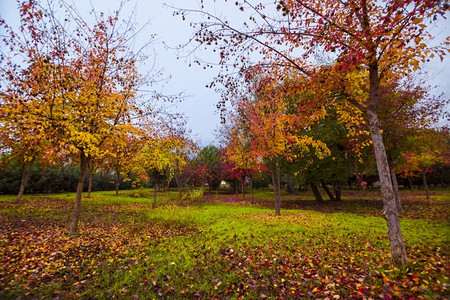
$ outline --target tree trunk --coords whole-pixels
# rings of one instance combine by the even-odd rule
[[[279,197],[280,194],[278,190],[279,186],[279,174],[278,159],[275,159],[275,166],[276,164],[275,168],[272,160],[271,165],[271,173],[273,189],[274,193],[275,207],[275,215],[279,216],[280,215],[281,215],[280,209],[281,205],[281,200]]]
[[[413,190],[413,185],[411,176],[407,176],[409,188],[412,193]]]
[[[181,202],[182,199],[182,186],[183,188],[182,180],[180,174],[181,173],[178,168],[178,163],[175,164],[176,169],[174,175],[178,190],[178,197]]]
[[[275,203],[275,212],[277,216],[281,215],[281,211],[280,213],[281,207],[281,188],[280,171],[278,159],[278,156],[275,161],[276,172],[277,188],[277,197]]]
[[[335,201],[341,201],[341,187],[339,182],[334,185],[335,197]]]
[[[426,178],[426,172],[424,171],[422,171],[422,175],[424,188],[426,193],[426,199],[429,200],[430,198],[429,190]]]
[[[21,199],[24,193],[25,187],[28,181],[31,171],[33,165],[32,161],[27,167],[27,163],[23,163],[22,167],[22,171],[21,182],[18,194],[16,198],[15,203],[18,203]]]
[[[324,201],[321,195],[316,183],[312,182],[310,182],[310,186],[312,190],[316,201],[320,203],[323,203]]]
[[[81,202],[83,190],[84,183],[86,175],[88,168],[89,158],[85,156],[84,152],[81,150],[80,157],[80,172],[77,187],[76,197],[71,221],[70,225],[69,234],[73,235],[78,233],[78,227],[79,219],[81,211]]]
[[[399,190],[398,183],[395,171],[391,164],[390,166],[389,164],[390,169],[390,173],[392,181],[393,188],[394,192],[395,200],[397,207],[397,211],[400,212],[403,210],[402,208]]]
[[[87,198],[90,198],[91,196],[92,187],[93,179],[93,173],[92,175],[93,171],[91,169],[89,172],[89,176],[88,189]]]
[[[391,179],[387,157],[382,137],[381,131],[379,127],[377,112],[369,109],[367,110],[369,130],[371,134],[380,182],[384,213],[387,223],[391,252],[391,257],[393,264],[407,266],[407,257],[402,236],[396,202]],[[371,86],[371,93],[373,93],[372,88],[372,83]]]
[[[157,185],[158,183],[157,176],[155,176],[154,186],[153,197],[153,207],[156,207],[156,203],[157,191]]]
[[[386,220],[390,242],[391,254],[391,259],[393,264],[407,266],[407,256],[402,236],[399,218],[392,183],[387,156],[379,124],[377,112],[380,99],[379,92],[380,88],[378,62],[376,56],[376,50],[374,50],[369,64],[369,97],[366,110],[367,121],[372,141],[377,167],[381,187],[381,191],[383,203],[383,209]]]
[[[115,192],[116,196],[120,195],[119,194],[120,178],[120,171],[116,171],[116,177]]]
[[[320,180],[322,181],[320,181],[323,188],[327,194],[329,198],[331,201],[335,201],[336,200],[334,196],[330,190],[328,188],[324,181]]]
[[[444,177],[444,168],[442,168],[440,174],[440,181],[441,187],[444,191],[445,188]]]
[[[245,176],[243,176],[242,179],[242,199],[245,200]]]

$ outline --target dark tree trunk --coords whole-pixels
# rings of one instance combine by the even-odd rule
[[[241,184],[242,188],[242,199],[245,200],[245,178],[246,177],[242,178],[242,186]]]
[[[400,212],[403,210],[401,203],[400,195],[399,190],[398,183],[396,175],[394,168],[390,165],[390,174],[391,176],[394,193],[396,205],[397,205],[397,211]]]
[[[332,201],[336,201],[335,197],[334,196],[330,190],[328,188],[324,181],[320,180],[322,181],[320,181],[323,188],[327,194],[330,200]]]
[[[116,196],[120,195],[119,194],[120,180],[120,171],[116,171],[116,176],[115,191]]]
[[[89,159],[84,153],[85,152],[81,151],[80,156],[80,172],[77,187],[76,197],[71,221],[70,225],[69,234],[73,235],[78,233],[78,226],[81,210],[81,202],[83,190],[84,183],[86,175],[88,169]]]
[[[407,176],[409,188],[412,193],[413,190],[413,185],[411,176]]]
[[[318,188],[317,184],[313,182],[310,182],[310,186],[312,190],[316,201],[320,203],[323,203],[324,201],[322,197]]]
[[[177,170],[174,175],[178,190],[178,197],[181,202],[182,199],[182,191],[183,185],[182,180],[180,174],[181,173],[178,169],[178,163],[176,164]]]
[[[370,83],[369,100],[366,111],[369,130],[370,132],[380,181],[383,204],[383,209],[386,220],[390,242],[391,254],[391,258],[394,265],[407,265],[407,256],[402,236],[399,218],[390,173],[386,152],[379,124],[377,112],[379,100],[379,87],[378,66],[375,53],[369,66],[369,79]]]
[[[92,187],[93,179],[93,172],[91,169],[89,172],[89,178],[88,187],[87,198],[90,198],[91,196]]]
[[[339,182],[334,185],[335,197],[335,201],[341,201],[341,187]]]
[[[159,177],[155,176],[154,186],[153,197],[153,207],[156,207],[157,201],[156,203],[157,192],[158,182],[158,178]]]
[[[28,164],[24,163],[23,163],[22,167],[21,182],[18,194],[16,198],[15,203],[18,203],[21,199],[24,193],[26,184],[27,184],[31,171],[33,164],[32,162]]]
[[[280,181],[280,171],[278,163],[278,158],[276,158],[271,164],[271,171],[273,188],[274,192],[275,206],[275,215],[278,215],[277,216],[281,215],[281,194],[280,190],[281,186]],[[274,163],[275,161],[275,165],[274,167]]]
[[[275,204],[275,210],[277,216],[281,215],[281,185],[280,174],[280,170],[279,165],[278,158],[276,158],[275,163],[276,170],[277,188],[277,196]]]
[[[442,167],[440,174],[440,181],[441,187],[444,191],[445,188],[444,177],[444,170]]]
[[[423,183],[426,194],[426,197],[428,201],[430,198],[429,190],[426,177],[426,172],[424,171],[422,171],[422,175]]]

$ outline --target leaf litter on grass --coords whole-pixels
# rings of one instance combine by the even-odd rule
[[[243,203],[228,202],[225,206],[206,204],[189,208],[163,207],[153,211],[147,203],[106,203],[85,201],[80,235],[70,238],[66,235],[72,202],[53,199],[24,200],[19,206],[0,201],[0,296],[7,298],[25,297],[34,298],[93,298],[232,299],[445,299],[448,295],[449,247],[445,240],[445,225],[434,225],[431,233],[428,220],[411,220],[406,224],[408,254],[411,262],[409,269],[394,269],[389,263],[389,248],[383,220],[377,216],[342,212],[330,214],[326,212],[287,210],[278,218],[269,210],[262,208],[249,208]],[[410,233],[418,233],[414,240],[409,237]]]
[[[139,219],[139,214],[150,208],[140,205],[128,206],[125,212],[119,210],[120,206],[102,207],[96,212],[91,210],[85,212],[88,219],[84,218],[80,227],[82,232],[77,236],[71,237],[67,235],[67,220],[54,220],[47,218],[38,218],[34,216],[46,214],[50,218],[49,206],[56,215],[61,208],[66,214],[70,214],[70,205],[63,205],[64,201],[44,199],[22,201],[19,210],[16,204],[6,203],[0,203],[3,212],[9,208],[21,212],[11,215],[0,214],[0,295],[20,296],[40,296],[43,284],[49,286],[53,291],[55,297],[62,291],[82,292],[91,280],[101,275],[102,266],[111,263],[122,266],[138,263],[139,258],[130,256],[132,252],[143,252],[147,246],[157,240],[189,233],[194,229],[180,227],[146,223],[142,221],[134,226],[131,220]],[[104,211],[109,211],[116,215],[112,221]],[[126,217],[126,223],[119,219],[121,214]]]

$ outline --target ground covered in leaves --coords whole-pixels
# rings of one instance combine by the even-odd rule
[[[282,216],[275,217],[271,208],[273,201],[263,192],[257,196],[253,205],[249,205],[249,200],[234,196],[206,195],[203,201],[178,203],[166,195],[160,195],[157,209],[152,207],[152,199],[125,192],[119,197],[106,193],[95,193],[93,198],[83,199],[83,210],[79,236],[67,237],[67,229],[74,195],[29,197],[18,204],[11,203],[14,197],[0,197],[0,299],[119,298],[124,299],[375,299],[445,299],[449,297],[449,241],[450,231],[448,220],[450,192],[436,192],[428,202],[420,193],[403,193],[402,227],[410,263],[409,268],[401,269],[390,266],[388,240],[385,221],[381,216],[378,193],[344,192],[343,202],[318,205],[312,201],[311,195],[284,196]]]

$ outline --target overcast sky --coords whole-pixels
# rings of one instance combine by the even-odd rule
[[[199,0],[132,0],[129,4],[137,3],[137,22],[142,25],[151,20],[147,32],[157,33],[159,38],[155,46],[157,68],[164,68],[166,76],[171,76],[170,82],[164,87],[165,94],[173,94],[181,92],[186,94],[184,101],[171,108],[172,109],[185,114],[188,119],[188,126],[198,141],[205,146],[215,141],[214,131],[220,126],[220,118],[216,110],[216,105],[221,98],[214,90],[204,87],[212,81],[218,70],[210,69],[205,70],[200,66],[194,65],[189,68],[189,62],[182,58],[178,59],[176,50],[166,49],[162,42],[170,46],[175,47],[187,41],[192,35],[192,29],[189,25],[190,18],[183,22],[179,16],[173,16],[173,9],[163,6],[164,2],[170,6],[186,8],[200,8]],[[450,98],[450,59],[448,55],[444,62],[434,60],[426,66],[429,76],[428,82],[432,85],[437,85],[435,94],[444,93],[446,97]],[[114,11],[118,6],[119,0],[75,0],[77,8],[83,12],[88,12],[92,4],[97,11]],[[17,0],[0,0],[0,16],[8,21],[17,19]],[[224,5],[222,0],[218,0],[216,4],[211,0],[207,0],[211,7],[216,6],[216,12],[229,18],[235,17],[237,13],[233,0]],[[439,27],[433,30],[440,39],[444,39],[450,29],[449,20],[439,23]],[[201,55],[210,61],[217,61],[217,57],[210,51],[202,51]],[[141,39],[146,39],[148,35],[142,35]]]

